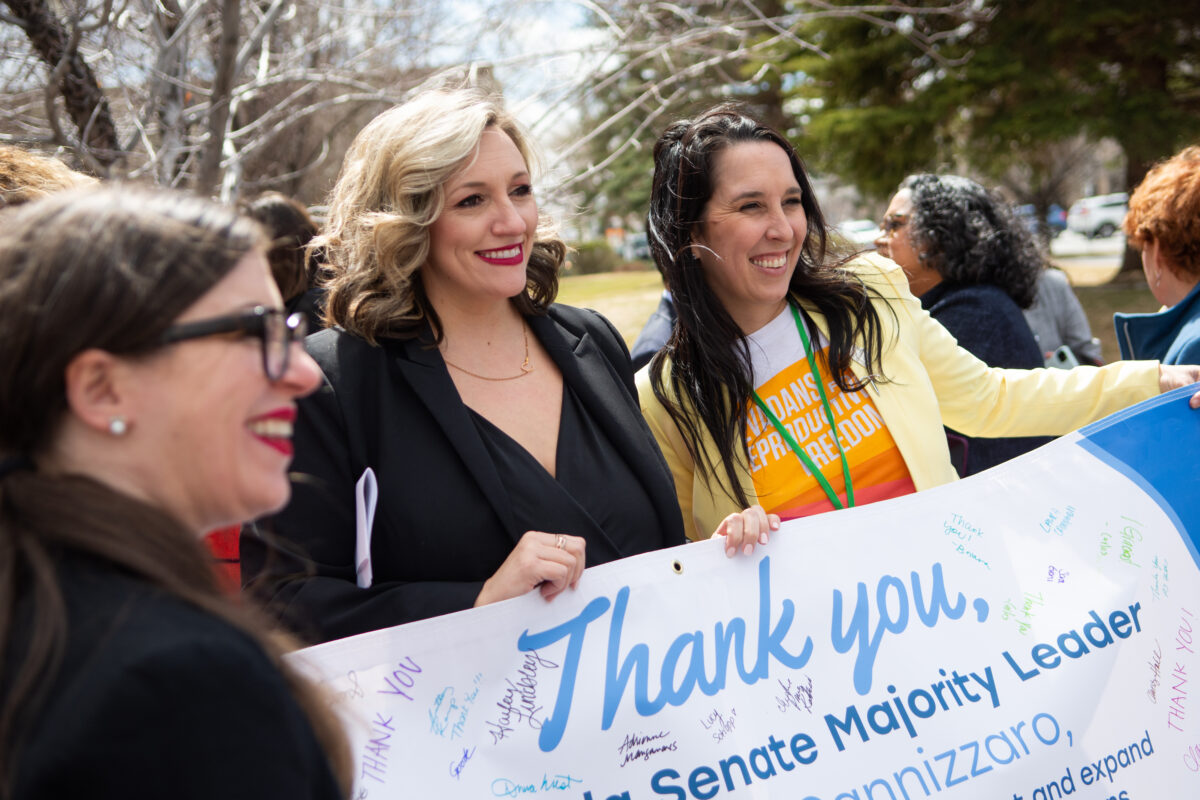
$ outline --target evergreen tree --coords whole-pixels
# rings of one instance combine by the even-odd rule
[[[1153,0],[1061,0],[1052,4],[1013,0],[985,0],[959,14],[923,15],[898,11],[877,15],[824,16],[810,21],[802,33],[826,55],[796,49],[779,55],[780,67],[796,80],[788,96],[802,111],[802,147],[814,163],[846,178],[874,197],[886,196],[906,174],[921,170],[953,169],[964,163],[996,179],[1017,164],[1029,168],[1027,196],[1045,207],[1053,193],[1054,167],[1045,156],[1080,134],[1093,141],[1111,136],[1125,151],[1127,188],[1133,189],[1153,162],[1170,155],[1200,133],[1200,4]],[[905,8],[933,9],[932,2]]]

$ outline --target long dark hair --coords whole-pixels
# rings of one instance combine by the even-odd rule
[[[935,271],[948,283],[965,286],[985,284],[999,287],[1022,308],[1029,308],[1035,297],[1037,280],[1044,265],[1030,230],[1016,217],[1008,203],[976,182],[963,177],[950,175],[918,174],[907,177],[899,186],[912,192],[912,209],[909,220],[909,233],[922,264]]]
[[[745,508],[749,503],[739,480],[735,447],[744,448],[748,408],[753,387],[747,338],[708,285],[698,259],[691,251],[692,236],[714,191],[712,180],[717,153],[745,142],[773,142],[786,153],[799,186],[808,228],[789,287],[791,295],[813,304],[828,322],[830,340],[825,365],[842,391],[856,391],[864,387],[850,372],[851,357],[859,341],[866,356],[867,374],[877,374],[881,350],[880,319],[871,301],[871,291],[854,275],[829,262],[826,225],[803,164],[788,139],[733,105],[720,105],[692,120],[677,121],[664,132],[654,147],[655,166],[647,228],[651,252],[672,293],[678,319],[666,347],[650,361],[652,388],[680,431],[698,470],[726,483],[726,494]],[[712,464],[702,444],[705,431],[715,442],[721,465]],[[805,323],[814,342],[819,334],[811,318]]]
[[[259,225],[211,202],[182,194],[101,188],[52,196],[7,214],[0,229],[0,473],[0,687],[0,797],[9,795],[23,739],[55,679],[66,645],[68,620],[56,562],[69,552],[105,561],[170,595],[219,618],[254,638],[284,677],[305,712],[345,788],[349,789],[350,761],[344,737],[320,693],[280,658],[293,644],[272,634],[252,609],[235,606],[220,592],[211,563],[198,537],[166,512],[84,476],[49,472],[37,466],[54,443],[67,411],[65,371],[75,355],[91,347],[128,357],[153,351],[167,326],[226,275],[248,252],[268,246]],[[15,650],[19,617],[21,649]]]

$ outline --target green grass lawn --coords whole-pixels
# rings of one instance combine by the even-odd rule
[[[1093,335],[1101,340],[1102,357],[1106,362],[1119,360],[1119,350],[1112,320],[1113,312],[1156,312],[1161,306],[1153,297],[1140,274],[1097,286],[1077,287],[1075,291],[1087,315]]]
[[[659,276],[655,271],[619,272],[561,278],[559,300],[567,304],[595,309],[612,321],[628,344],[632,344],[641,328],[657,306],[661,291]],[[1159,307],[1140,275],[1123,277],[1103,285],[1075,288],[1087,315],[1093,334],[1101,340],[1103,358],[1107,361],[1116,360],[1119,354],[1112,322],[1113,311],[1141,312],[1156,311]]]
[[[656,270],[645,271],[617,272],[567,277],[561,279],[558,301],[570,305],[594,309],[604,315],[616,326],[628,345],[632,345],[642,327],[657,306],[662,292],[661,278]]]

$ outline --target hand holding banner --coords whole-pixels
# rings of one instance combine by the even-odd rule
[[[578,587],[547,603],[536,593],[498,604],[322,645],[297,653],[344,700],[358,766],[357,797],[564,797],[597,800],[784,798],[827,800],[982,796],[1013,799],[1176,797],[1200,794],[1200,714],[1192,702],[1200,592],[1194,536],[1200,529],[1200,484],[1191,454],[1200,451],[1200,422],[1184,390],[1152,400],[982,475],[916,495],[788,523],[752,558],[726,559],[719,541],[702,542],[588,569]]]

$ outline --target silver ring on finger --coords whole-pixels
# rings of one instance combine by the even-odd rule
[[[555,548],[561,550],[565,548],[566,541],[566,537],[562,534],[558,534],[556,538],[555,544]]]

